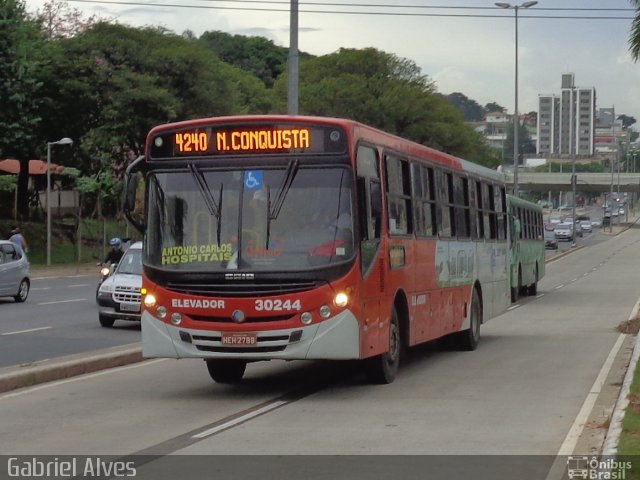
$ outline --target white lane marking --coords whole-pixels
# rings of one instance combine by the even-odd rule
[[[50,382],[36,386],[23,388],[16,392],[8,393],[0,396],[0,400],[16,397],[34,392],[48,388],[54,387],[65,384],[94,378],[105,375],[116,373],[130,369],[151,365],[168,360],[161,357],[161,359],[147,360],[135,364],[124,366],[111,368],[98,372],[80,375],[78,376],[62,380]]]
[[[580,436],[584,430],[585,424],[595,404],[597,398],[600,393],[612,366],[614,360],[625,338],[625,334],[620,334],[611,350],[585,400],[573,424],[559,450],[557,454],[558,457],[572,455]]]
[[[37,303],[38,306],[40,306],[65,303],[80,302],[86,301],[89,299],[83,298],[80,299],[74,299],[64,300],[49,302]]]
[[[88,286],[90,284],[73,284],[75,285],[70,285],[66,287],[68,288],[76,288]]]
[[[0,334],[0,335],[4,336],[13,335],[32,332],[45,330],[53,328],[50,326],[46,326],[48,327],[41,327],[29,329],[18,331],[8,332]]]
[[[246,414],[230,420],[224,423],[206,430],[191,437],[195,439],[201,439],[244,422],[280,407],[290,402],[282,400],[277,400],[270,404]]]
[[[77,275],[68,275],[50,276],[46,276],[32,277],[31,280],[53,280],[61,278],[81,278],[91,276],[88,274],[79,274]]]
[[[539,293],[536,297],[536,299],[542,298],[542,297],[546,295],[543,293],[540,294]]]
[[[555,288],[555,289],[559,289],[564,287],[565,285],[563,284],[559,284],[561,285],[557,285]]]
[[[30,289],[33,293],[33,291],[50,290],[52,288],[50,287],[34,287]]]

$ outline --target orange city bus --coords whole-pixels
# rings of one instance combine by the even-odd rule
[[[450,334],[460,348],[474,351],[479,341],[481,323],[505,311],[511,302],[508,262],[506,191],[501,173],[349,120],[317,117],[273,115],[207,118],[157,126],[149,132],[145,154],[128,169],[125,206],[129,219],[144,232],[142,342],[144,357],[204,358],[211,378],[220,383],[240,382],[248,362],[276,359],[362,360],[370,379],[380,384],[394,381],[404,349]],[[139,221],[133,216],[136,170],[145,174],[145,221]]]

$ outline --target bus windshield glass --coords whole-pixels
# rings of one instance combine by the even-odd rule
[[[208,169],[191,165],[185,170],[150,173],[148,225],[145,247],[146,261],[152,266],[167,269],[210,272],[236,270],[263,271],[301,271],[351,260],[354,254],[354,238],[352,194],[353,177],[350,169],[343,167],[304,166],[293,160],[289,165],[275,168],[227,169]]]

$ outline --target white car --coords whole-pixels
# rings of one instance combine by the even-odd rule
[[[97,300],[99,307],[99,322],[104,327],[112,327],[116,320],[140,321],[141,315],[141,295],[140,291],[142,284],[142,242],[136,242],[129,247],[118,264],[113,274],[104,280],[98,289]]]
[[[592,232],[592,222],[589,220],[582,220],[579,225],[582,230],[582,231],[590,233]]]
[[[4,240],[0,240],[0,297],[13,297],[15,301],[21,303],[27,299],[30,287],[30,266],[26,255],[10,241]]]

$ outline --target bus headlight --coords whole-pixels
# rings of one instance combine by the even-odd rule
[[[347,306],[349,302],[349,297],[347,293],[341,292],[334,297],[334,305],[340,308],[343,308]]]
[[[182,321],[182,317],[180,313],[176,312],[173,312],[171,316],[171,323],[175,325],[180,325]]]
[[[303,312],[301,315],[300,319],[303,324],[308,325],[312,323],[313,317],[312,319],[312,314],[309,312]]]
[[[156,314],[158,318],[162,319],[166,318],[167,314],[168,313],[166,308],[163,306],[159,306],[156,310]]]
[[[144,301],[145,307],[150,308],[154,307],[155,306],[157,301],[155,297],[151,294],[147,294],[144,298]]]
[[[328,305],[324,305],[320,307],[319,312],[322,318],[329,318],[331,315],[331,309]]]

